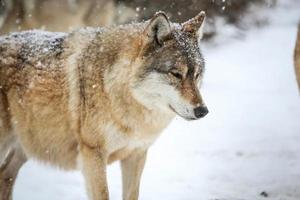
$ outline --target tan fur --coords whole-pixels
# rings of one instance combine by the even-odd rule
[[[295,49],[294,56],[295,71],[297,79],[299,90],[300,88],[300,25],[299,23],[298,30],[298,34],[297,36]]]
[[[108,199],[108,190],[106,180],[106,165],[117,160],[121,160],[123,177],[123,200],[138,200],[139,183],[146,158],[147,150],[173,118],[175,114],[171,109],[165,110],[147,107],[133,95],[132,89],[136,83],[140,82],[139,74],[144,71],[145,64],[144,55],[150,44],[148,33],[152,31],[156,34],[154,27],[159,25],[163,33],[167,33],[169,26],[165,26],[167,19],[164,14],[159,13],[149,22],[124,26],[99,29],[83,29],[67,34],[55,34],[43,32],[27,32],[11,35],[0,39],[0,162],[0,200],[7,200],[11,198],[12,186],[19,169],[28,158],[35,158],[41,161],[46,162],[64,169],[80,169],[85,177],[88,192],[90,200],[101,200]],[[202,100],[195,83],[194,74],[187,83],[183,83],[182,95],[193,104],[201,104]],[[47,43],[47,48],[43,47]]]

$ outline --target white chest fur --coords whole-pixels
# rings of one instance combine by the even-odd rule
[[[104,129],[103,133],[105,134],[104,139],[105,137],[105,144],[106,152],[109,154],[113,153],[119,150],[124,148],[128,149],[143,148],[147,149],[150,145],[154,144],[153,143],[159,135],[159,131],[157,134],[153,134],[149,135],[141,132],[137,132],[125,133],[121,131],[114,125],[110,123]]]

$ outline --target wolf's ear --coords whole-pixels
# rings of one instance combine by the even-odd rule
[[[201,11],[198,15],[191,19],[183,23],[182,26],[183,31],[192,33],[194,35],[200,39],[202,38],[203,34],[203,30],[204,26],[205,18],[206,15],[204,11]]]
[[[156,42],[161,45],[163,44],[163,42],[171,32],[171,28],[170,23],[168,18],[164,12],[157,12],[151,19],[145,30],[145,32],[149,42],[157,41]]]

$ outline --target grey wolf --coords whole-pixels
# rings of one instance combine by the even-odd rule
[[[68,33],[55,33],[40,31],[30,31],[14,33],[0,38],[0,200],[11,200],[13,186],[19,170],[28,159],[33,158],[67,170],[78,169],[82,171],[90,200],[107,200],[109,197],[106,179],[106,165],[115,161],[121,161],[124,200],[133,200],[138,199],[140,179],[146,159],[148,149],[155,141],[163,130],[172,120],[176,114],[188,120],[195,120],[203,117],[209,112],[198,89],[203,77],[205,64],[200,49],[200,44],[205,16],[204,12],[182,24],[172,23],[163,12],[158,12],[149,20],[142,23],[102,28],[86,28]]]

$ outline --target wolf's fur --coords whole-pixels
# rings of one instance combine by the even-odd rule
[[[299,22],[298,28],[298,32],[297,36],[295,49],[294,56],[295,71],[297,79],[299,90],[300,88],[300,24]]]
[[[142,23],[115,27],[94,29],[82,29],[68,34],[33,31],[16,33],[0,38],[0,194],[0,200],[7,200],[11,198],[11,190],[19,169],[27,159],[32,157],[65,169],[81,169],[85,178],[90,200],[108,199],[108,191],[106,181],[106,165],[114,161],[121,160],[123,179],[123,199],[130,200],[137,199],[140,179],[146,158],[147,150],[172,119],[176,113],[187,119],[195,119],[194,108],[204,105],[197,87],[198,82],[202,79],[204,64],[198,45],[198,36],[203,24],[204,14],[202,13],[182,25],[170,23],[164,13],[158,13],[149,21]]]

